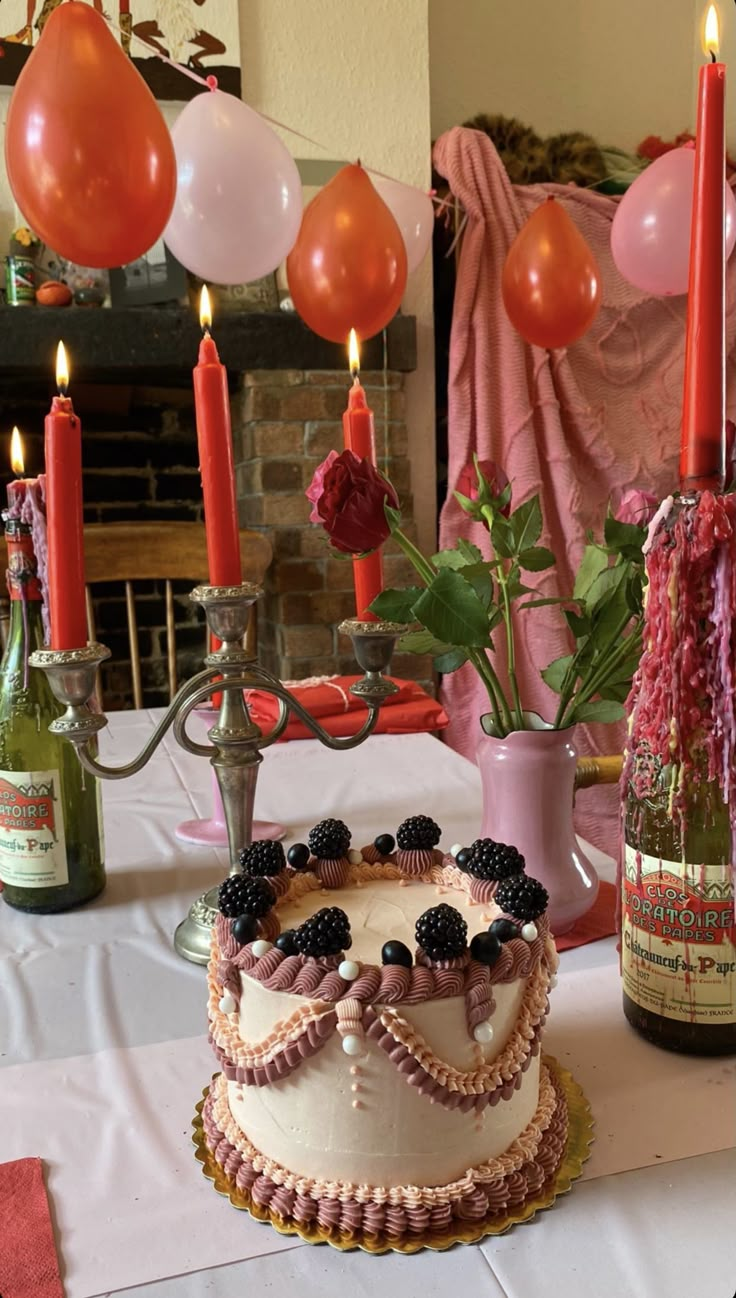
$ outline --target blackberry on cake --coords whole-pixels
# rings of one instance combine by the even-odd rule
[[[546,910],[549,899],[547,891],[538,880],[520,873],[504,880],[498,886],[495,896],[495,902],[501,910],[522,922],[535,920]]]
[[[416,815],[403,821],[398,828],[396,838],[399,849],[403,851],[428,850],[433,849],[439,842],[442,831],[433,819],[425,815]]]
[[[284,870],[286,863],[286,858],[282,844],[278,841],[269,839],[255,841],[243,850],[240,856],[240,864],[245,874],[252,876],[276,876]]]
[[[345,823],[341,820],[333,818],[327,818],[316,825],[310,832],[308,836],[308,844],[312,853],[316,858],[324,860],[337,859],[346,856],[350,846],[351,832]]]
[[[525,859],[514,846],[498,842],[490,838],[476,839],[467,851],[468,855],[461,867],[479,879],[497,882],[522,873],[525,868]]]
[[[415,935],[418,944],[430,960],[442,960],[455,958],[461,956],[465,953],[467,942],[467,924],[458,911],[446,902],[426,910],[415,923]]]
[[[352,944],[349,919],[345,911],[338,907],[328,907],[320,910],[306,920],[295,932],[294,938],[298,951],[305,956],[320,957],[336,955],[350,948]]]
[[[307,869],[310,861],[310,850],[306,843],[296,843],[289,848],[287,854],[287,861],[289,866],[296,871],[302,871]]]
[[[272,887],[264,877],[249,877],[241,874],[226,878],[220,886],[218,893],[218,907],[221,913],[230,918],[236,918],[241,915],[248,914],[259,918],[265,916],[275,903],[276,895]]]

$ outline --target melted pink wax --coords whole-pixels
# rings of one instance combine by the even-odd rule
[[[631,731],[622,789],[628,787],[635,755],[645,747],[664,764],[680,765],[683,776],[673,794],[673,819],[684,834],[688,783],[698,783],[704,765],[709,779],[717,782],[730,815],[733,869],[736,862],[736,711],[734,665],[736,646],[736,496],[703,492],[691,504],[683,506],[671,523],[667,501],[653,521],[645,548],[648,588],[643,634],[643,652],[626,707],[631,717]]]
[[[37,479],[23,479],[23,491],[14,490],[16,484],[12,482],[8,485],[8,507],[3,513],[4,518],[18,520],[30,526],[33,548],[37,564],[37,574],[43,597],[42,613],[45,644],[49,639],[48,588],[47,576],[48,566],[48,553],[45,496],[45,475],[40,475]]]

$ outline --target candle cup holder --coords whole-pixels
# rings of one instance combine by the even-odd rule
[[[256,782],[263,750],[280,738],[292,711],[323,744],[335,750],[353,749],[374,731],[380,706],[399,688],[385,677],[397,638],[407,629],[401,624],[347,621],[338,628],[352,639],[357,660],[365,675],[350,688],[368,707],[368,717],[355,735],[340,739],[327,733],[280,681],[242,648],[251,605],[262,595],[261,588],[246,582],[236,587],[196,586],[190,598],[204,608],[210,632],[221,641],[221,647],[205,657],[205,668],[183,685],[137,757],[120,767],[110,767],[98,761],[89,743],[108,722],[94,701],[97,672],[110,653],[103,645],[93,644],[79,650],[39,650],[30,655],[31,666],[46,671],[53,693],[66,710],[50,727],[71,741],[84,768],[101,779],[126,779],[146,765],[171,727],[180,746],[191,753],[208,759],[217,779],[227,831],[231,875],[240,873],[240,854],[251,843]],[[217,915],[217,884],[195,901],[174,935],[174,947],[184,958],[203,965],[209,960],[210,932]],[[243,691],[256,688],[277,697],[280,715],[267,735],[251,720]],[[217,719],[209,732],[210,744],[197,743],[187,732],[188,717],[214,694],[221,698]]]

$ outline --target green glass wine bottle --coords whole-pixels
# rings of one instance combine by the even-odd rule
[[[733,685],[733,646],[736,633],[736,495],[703,494],[668,502],[661,524],[654,530],[647,557],[647,589],[641,661],[629,700],[629,751],[623,778],[623,841],[621,883],[621,960],[624,1012],[630,1023],[647,1039],[667,1049],[705,1055],[736,1053],[736,933],[733,868],[736,839],[736,720]]]
[[[16,519],[5,518],[8,553],[8,587],[10,598],[10,622],[7,646],[0,665],[0,879],[3,884],[2,898],[11,906],[28,912],[51,913],[82,905],[99,894],[105,885],[103,825],[99,782],[82,768],[71,743],[48,732],[48,725],[64,711],[52,693],[45,673],[28,667],[29,654],[44,644],[41,594],[30,526]]]

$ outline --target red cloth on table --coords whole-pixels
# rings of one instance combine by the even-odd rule
[[[596,902],[589,912],[578,921],[570,932],[555,939],[557,950],[562,951],[590,943],[614,934],[616,929],[617,890],[614,885],[606,881],[601,881]]]
[[[30,1157],[0,1164],[0,1295],[4,1298],[64,1298],[41,1162],[38,1158]]]
[[[349,693],[349,687],[362,677],[356,675],[321,678],[288,684],[289,691],[333,737],[353,736],[365,721],[367,705]],[[397,734],[416,733],[441,729],[448,724],[448,718],[441,705],[415,682],[391,678],[400,689],[382,705],[374,733]],[[273,726],[278,716],[278,700],[267,692],[255,689],[246,691],[246,699],[253,721],[266,732]],[[314,737],[301,720],[291,716],[282,740],[305,739]]]

